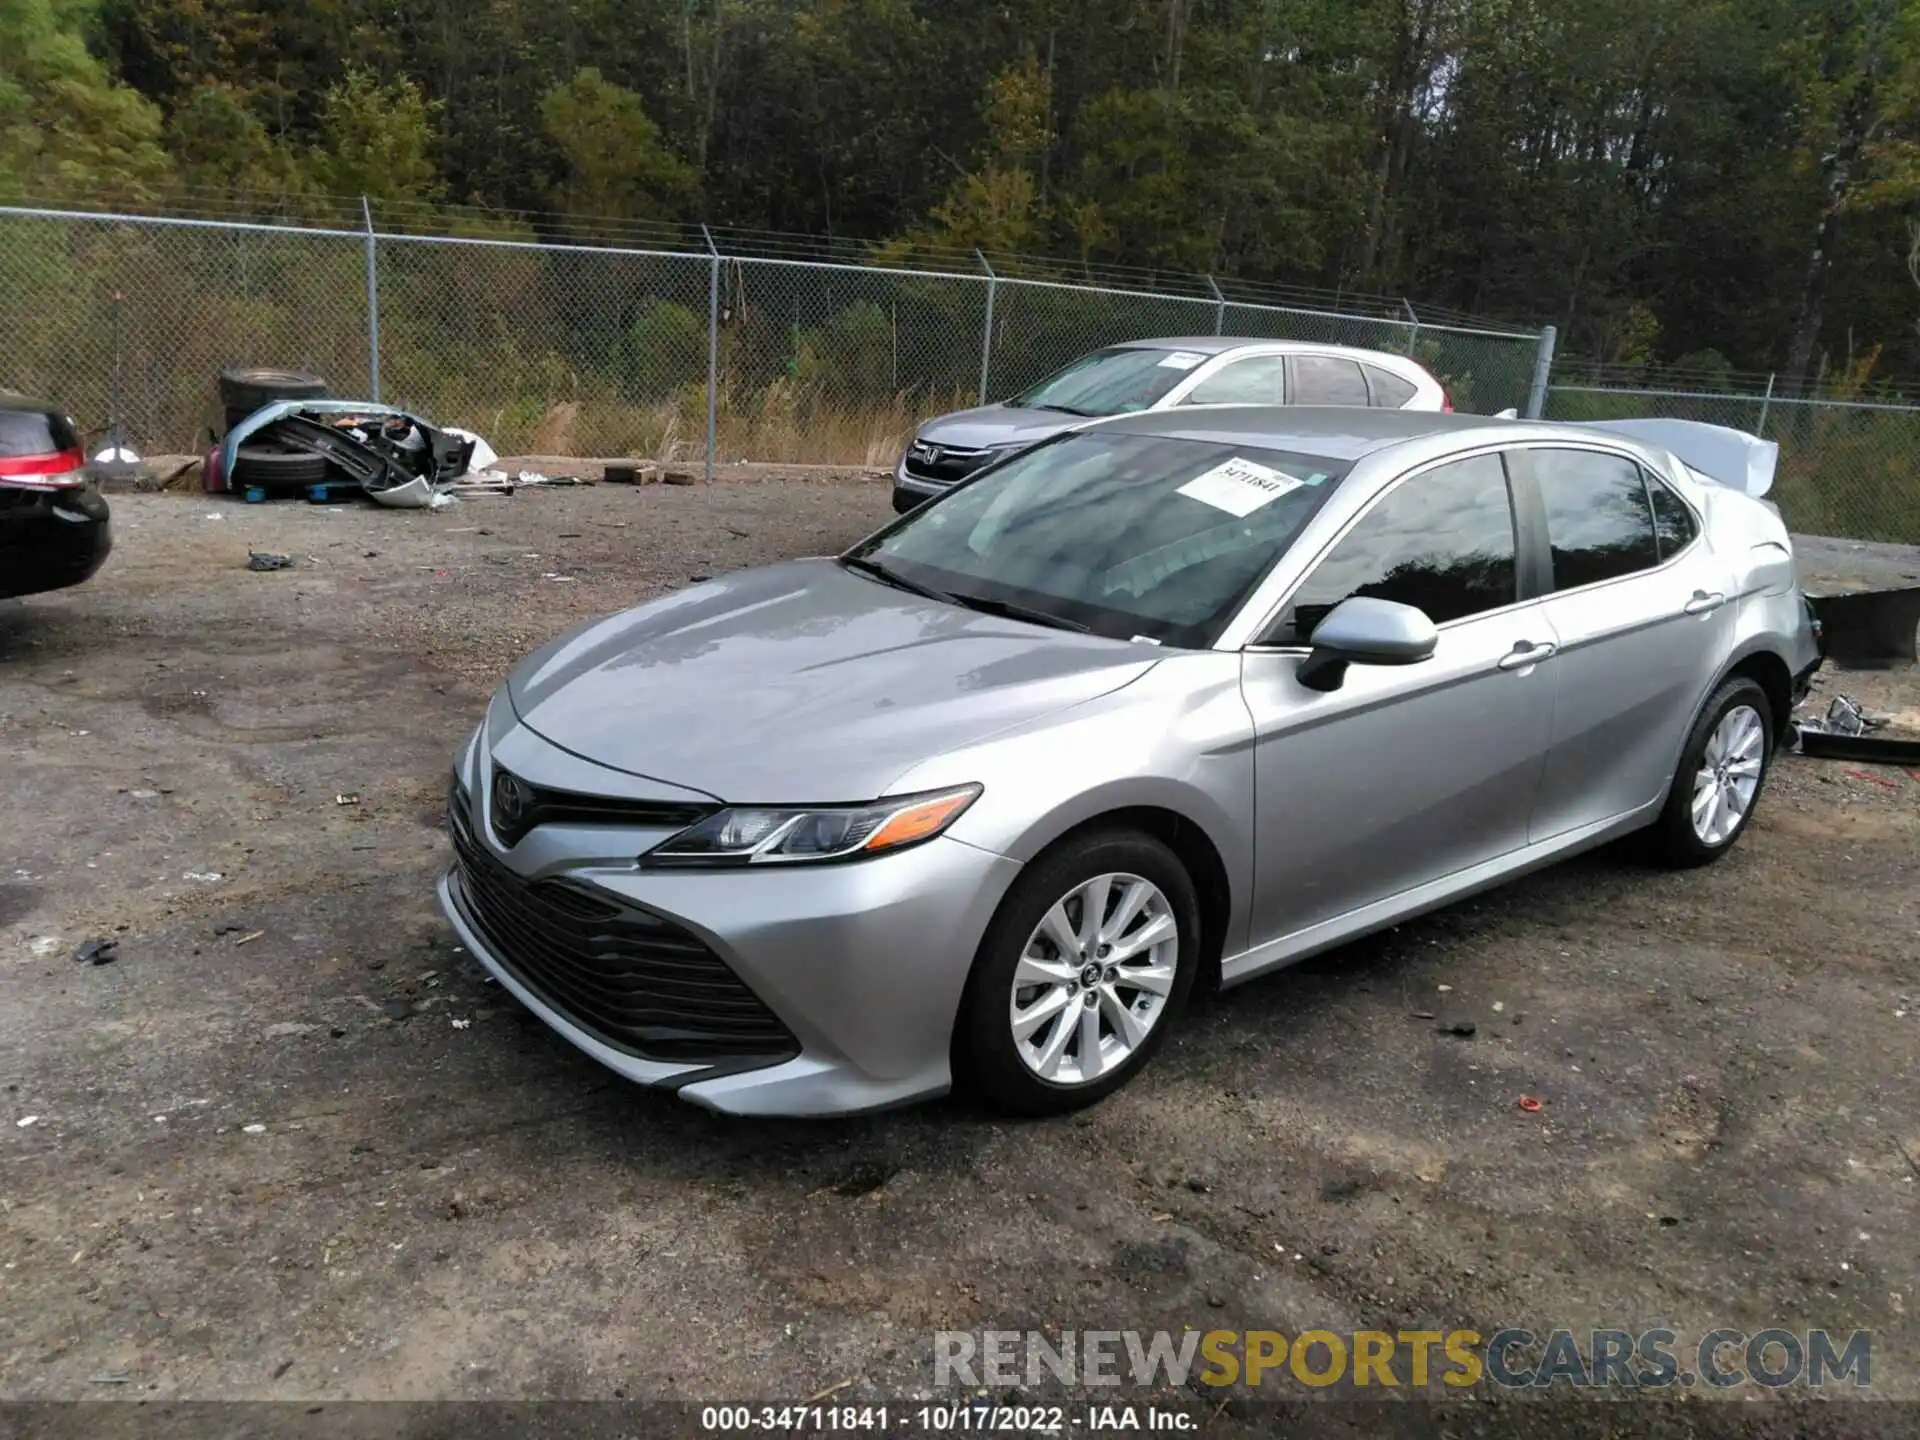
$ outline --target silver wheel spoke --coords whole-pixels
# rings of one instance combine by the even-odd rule
[[[1119,1039],[1128,1053],[1145,1039],[1146,1028],[1142,1021],[1114,992],[1111,987],[1103,987],[1100,993],[1100,1009],[1105,1015],[1109,1025]]]
[[[1703,776],[1696,784],[1692,805],[1692,811],[1696,824],[1704,823],[1718,797],[1718,783],[1710,776]]]
[[[1739,779],[1758,778],[1762,769],[1761,761],[1757,758],[1749,758],[1731,762],[1727,767],[1728,775]]]
[[[1175,976],[1175,966],[1169,965],[1156,965],[1127,966],[1122,968],[1115,982],[1118,986],[1135,988],[1157,996],[1164,997],[1170,994]]]
[[[1083,1005],[1080,1012],[1076,1057],[1081,1081],[1097,1078],[1103,1067],[1103,1058],[1100,1043],[1100,1019],[1098,1006]]]
[[[1043,934],[1056,946],[1064,962],[1071,964],[1077,957],[1080,943],[1068,916],[1063,901],[1052,907],[1043,920],[1036,936]]]
[[[1069,1013],[1062,1015],[1042,1048],[1029,1057],[1029,1063],[1036,1072],[1044,1078],[1051,1079],[1057,1078],[1068,1042],[1075,1033],[1075,1017]]]
[[[1052,990],[1028,1007],[1015,1013],[1013,1020],[1013,1032],[1017,1040],[1027,1040],[1050,1019],[1075,1002],[1074,998],[1063,985]]]
[[[1135,881],[1125,889],[1111,919],[1101,927],[1098,937],[1102,943],[1112,943],[1118,940],[1139,915],[1156,893],[1145,881]]]
[[[1087,883],[1081,892],[1082,911],[1078,934],[1078,942],[1081,949],[1090,949],[1097,943],[1110,897],[1112,876],[1101,876]]]
[[[1068,960],[1051,960],[1039,958],[1030,953],[1023,955],[1017,965],[1013,982],[1016,988],[1032,985],[1053,986],[1064,986],[1076,980],[1077,967]]]
[[[1177,925],[1170,914],[1161,914],[1115,944],[1110,958],[1116,962],[1125,961],[1177,935]]]

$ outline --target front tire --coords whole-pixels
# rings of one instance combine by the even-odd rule
[[[1177,857],[1161,841],[1134,831],[1105,831],[1070,840],[1029,867],[1009,892],[984,937],[967,987],[955,1036],[955,1067],[964,1081],[1003,1108],[1029,1114],[1061,1113],[1096,1102],[1128,1082],[1160,1047],[1183,1006],[1200,963],[1200,915],[1194,883]]]
[[[1673,868],[1694,868],[1717,860],[1731,849],[1750,821],[1766,777],[1775,744],[1771,703],[1763,689],[1751,679],[1735,676],[1724,682],[1711,696],[1690,731],[1665,807],[1650,832],[1655,857]]]

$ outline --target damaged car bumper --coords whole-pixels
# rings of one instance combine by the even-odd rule
[[[636,859],[688,823],[678,809],[710,798],[593,765],[522,728],[498,700],[485,728],[463,754],[448,801],[455,864],[438,886],[441,906],[462,940],[504,987],[568,1042],[629,1079],[732,1114],[797,1116],[872,1111],[947,1091],[950,1027],[983,929],[1018,869],[1016,861],[946,838],[861,864],[777,868],[754,874],[644,869]],[[592,823],[549,818],[505,844],[496,790],[502,768],[535,804],[593,810]]]
[[[102,568],[112,549],[109,504],[91,485],[48,487],[0,482],[0,599],[43,593],[81,584]]]
[[[435,427],[420,417],[387,406],[347,400],[291,400],[269,404],[230,429],[208,468],[209,476],[234,477],[241,473],[241,449],[251,445],[270,445],[279,451],[322,456],[338,479],[357,484],[374,499],[422,506],[422,499],[399,499],[455,481],[467,473],[478,442],[472,436]]]

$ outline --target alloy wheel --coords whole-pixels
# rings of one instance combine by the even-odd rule
[[[1691,818],[1695,834],[1704,845],[1718,846],[1727,842],[1743,821],[1751,807],[1761,779],[1764,761],[1765,725],[1752,706],[1736,705],[1723,715],[1708,738],[1694,784],[1691,805]]]
[[[1009,1016],[1017,1051],[1031,1073],[1056,1086],[1088,1084],[1124,1064],[1146,1039],[1163,1014],[1176,979],[1180,937],[1172,906],[1158,887],[1136,874],[1103,874],[1083,882],[1049,908],[1027,940],[1014,973]]]

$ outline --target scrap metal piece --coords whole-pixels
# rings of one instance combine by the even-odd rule
[[[1848,592],[1808,597],[1819,623],[1824,654],[1836,663],[1858,669],[1885,669],[1920,662],[1920,586],[1889,590]]]

